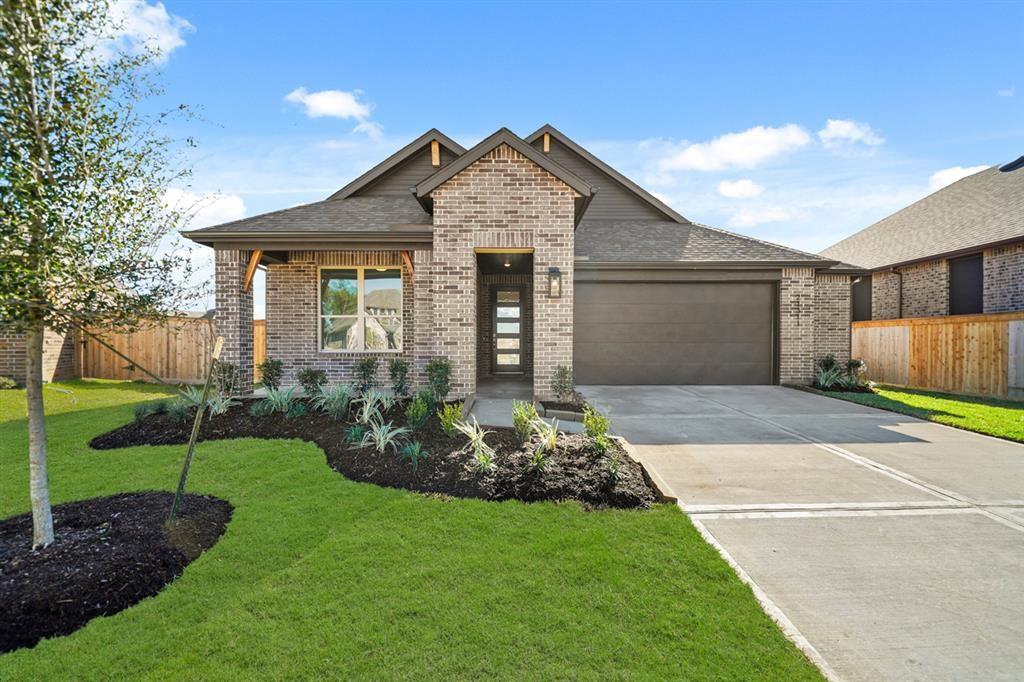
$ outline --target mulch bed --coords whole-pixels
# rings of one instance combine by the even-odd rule
[[[39,551],[32,551],[32,520],[29,514],[0,520],[0,653],[35,645],[40,639],[69,634],[96,617],[113,615],[158,592],[183,572],[186,566],[222,536],[233,510],[228,502],[209,496],[185,495],[174,528],[164,527],[174,494],[166,492],[141,492],[91,499],[54,506],[55,543]]]
[[[494,471],[487,473],[477,472],[464,435],[446,436],[435,413],[409,439],[419,441],[430,456],[420,460],[416,469],[389,450],[382,455],[371,448],[354,448],[342,439],[348,425],[316,411],[292,419],[278,412],[261,418],[249,415],[247,402],[221,415],[204,418],[199,440],[214,440],[245,437],[266,438],[294,438],[316,443],[325,453],[329,466],[351,480],[420,492],[489,500],[579,500],[589,508],[648,508],[656,496],[644,477],[642,468],[614,441],[608,454],[620,462],[617,476],[613,479],[607,474],[606,460],[582,434],[560,434],[556,453],[550,454],[542,472],[529,465],[533,446],[520,444],[513,430],[495,427],[485,440],[496,452]],[[166,415],[150,415],[93,439],[91,446],[100,450],[140,445],[182,444],[188,441],[192,422],[176,423]],[[384,418],[397,426],[406,425],[403,405],[396,405]]]

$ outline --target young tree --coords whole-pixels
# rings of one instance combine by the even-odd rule
[[[115,27],[106,0],[0,0],[0,326],[25,333],[30,477],[35,547],[44,547],[54,540],[47,479],[46,438],[42,386],[43,331],[69,332],[79,327],[102,326],[135,327],[145,320],[156,319],[195,300],[198,291],[180,285],[191,278],[193,266],[185,254],[158,248],[162,238],[182,225],[185,215],[162,200],[168,186],[181,178],[177,143],[164,132],[173,112],[188,114],[183,107],[160,113],[147,113],[148,99],[160,93],[154,81],[155,52],[140,45],[128,53],[111,49]]]

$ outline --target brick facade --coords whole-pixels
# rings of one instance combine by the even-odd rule
[[[815,278],[815,358],[830,354],[834,355],[841,363],[849,359],[851,350],[851,336],[850,325],[852,317],[851,277],[842,275],[818,274]]]
[[[418,285],[423,285],[429,277],[428,267],[422,267],[421,252],[415,252],[413,277],[403,265],[401,253],[397,251],[291,251],[287,264],[272,264],[267,267],[266,288],[266,357],[283,361],[283,385],[297,384],[297,373],[305,368],[323,368],[332,382],[347,383],[353,381],[356,362],[368,356],[378,356],[378,381],[383,387],[388,385],[388,364],[394,357],[406,359],[410,364],[410,379],[418,386],[423,366],[430,354],[418,358],[415,352],[416,340],[429,332],[418,329],[414,309]],[[402,268],[402,350],[397,352],[341,352],[320,350],[318,297],[319,269],[325,266],[382,266]]]
[[[61,381],[75,378],[75,348],[74,335],[47,330],[44,336],[43,353],[43,381]],[[25,383],[26,360],[24,334],[15,332],[0,331],[0,376],[12,378],[21,386]]]
[[[440,353],[453,359],[453,389],[458,396],[474,391],[477,372],[477,282],[475,248],[533,248],[533,343],[534,395],[549,398],[549,382],[557,365],[572,365],[574,229],[574,190],[504,143],[434,190],[433,300],[436,338]],[[562,295],[559,299],[546,297],[549,266],[561,271]]]
[[[523,291],[522,304],[522,340],[521,357],[523,373],[527,376],[532,376],[533,370],[533,277],[529,274],[482,274],[478,276],[477,369],[478,377],[490,375],[493,369],[492,365],[493,355],[492,301],[494,288],[503,285],[520,287]]]
[[[253,381],[253,301],[252,290],[242,292],[242,284],[250,255],[250,251],[215,249],[216,333],[224,339],[220,360],[235,365],[238,372],[240,390],[244,393],[251,392]]]
[[[1024,310],[1024,242],[988,250],[984,251],[984,312],[989,313],[1019,311]]]
[[[816,276],[814,270],[809,268],[783,268],[779,288],[779,378],[781,383],[806,384],[814,381],[815,361],[823,355],[831,353],[843,363],[850,357],[851,285],[850,276],[821,274]]]
[[[949,315],[949,267],[947,259],[938,259],[897,268],[895,272],[879,271],[872,274],[872,319],[885,319],[942,316]],[[983,255],[983,312],[992,313],[1024,310],[1024,241],[1006,246],[984,250]]]

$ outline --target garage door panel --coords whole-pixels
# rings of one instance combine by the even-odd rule
[[[576,282],[575,287],[574,365],[577,382],[601,384],[769,384],[773,379],[774,285],[769,283]]]

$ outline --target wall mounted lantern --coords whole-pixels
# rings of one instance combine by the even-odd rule
[[[553,266],[548,269],[548,298],[561,298],[562,294],[561,272],[558,267]]]

